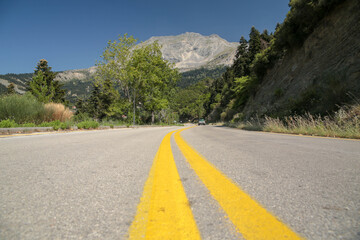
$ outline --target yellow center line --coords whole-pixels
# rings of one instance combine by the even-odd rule
[[[239,232],[243,235],[245,239],[263,240],[268,239],[280,240],[283,239],[303,239],[269,212],[242,190],[230,179],[218,170],[194,149],[181,137],[180,133],[186,128],[175,133],[175,140],[181,151],[193,169],[210,192],[214,199],[219,203]]]
[[[129,230],[129,239],[179,239],[201,239],[200,235],[190,208],[189,203],[180,179],[173,156],[170,143],[171,135],[176,131],[172,131],[165,136],[160,146],[156,155],[148,178],[145,184],[142,197],[137,208],[137,213]]]

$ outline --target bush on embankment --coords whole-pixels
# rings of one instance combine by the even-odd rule
[[[60,128],[65,129],[70,128],[71,123],[70,123],[73,113],[67,108],[63,104],[57,103],[50,103],[44,104],[40,102],[34,97],[30,94],[21,95],[16,94],[6,95],[0,97],[0,128],[21,127],[34,127],[38,126],[45,127],[54,127],[55,130]]]
[[[43,122],[46,118],[46,111],[43,104],[41,103],[34,97],[30,94],[21,95],[15,94],[5,95],[0,97],[0,120],[12,120],[18,124],[27,123],[39,123]]]

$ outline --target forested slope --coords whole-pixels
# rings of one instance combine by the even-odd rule
[[[310,35],[305,40],[301,47],[294,47],[287,51],[283,57],[276,62],[274,67],[267,70],[259,87],[255,95],[250,98],[245,106],[244,113],[247,117],[255,115],[276,115],[301,114],[307,112],[318,114],[323,114],[334,111],[341,105],[349,103],[360,98],[360,3],[356,0],[348,0],[343,3],[338,5],[326,16],[319,23]]]
[[[234,122],[247,120],[253,117],[262,117],[266,116],[281,117],[293,115],[301,115],[306,113],[326,115],[331,114],[343,105],[356,103],[360,98],[360,3],[356,0],[327,0],[323,1],[311,0],[293,0],[289,2],[290,9],[283,23],[277,25],[275,32],[270,34],[265,30],[261,33],[254,27],[251,28],[248,40],[242,36],[233,65],[227,69],[221,77],[214,80],[210,89],[209,97],[204,103],[207,119],[211,121],[230,121]]]

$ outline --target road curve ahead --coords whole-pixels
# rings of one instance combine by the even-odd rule
[[[202,126],[188,129],[177,127],[164,127],[61,133],[0,138],[0,239],[299,239],[360,239],[360,141],[306,137],[243,131],[220,127]]]

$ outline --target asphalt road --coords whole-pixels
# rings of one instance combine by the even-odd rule
[[[127,239],[147,180],[160,144],[167,133],[180,128],[176,127],[127,129],[48,134],[0,138],[0,239]],[[277,218],[302,237],[309,239],[360,239],[360,141],[306,137],[243,131],[220,127],[201,126],[182,131],[181,136],[208,161]],[[202,239],[242,239],[243,235],[238,231],[187,161],[172,137],[171,147],[176,166],[194,218]]]

